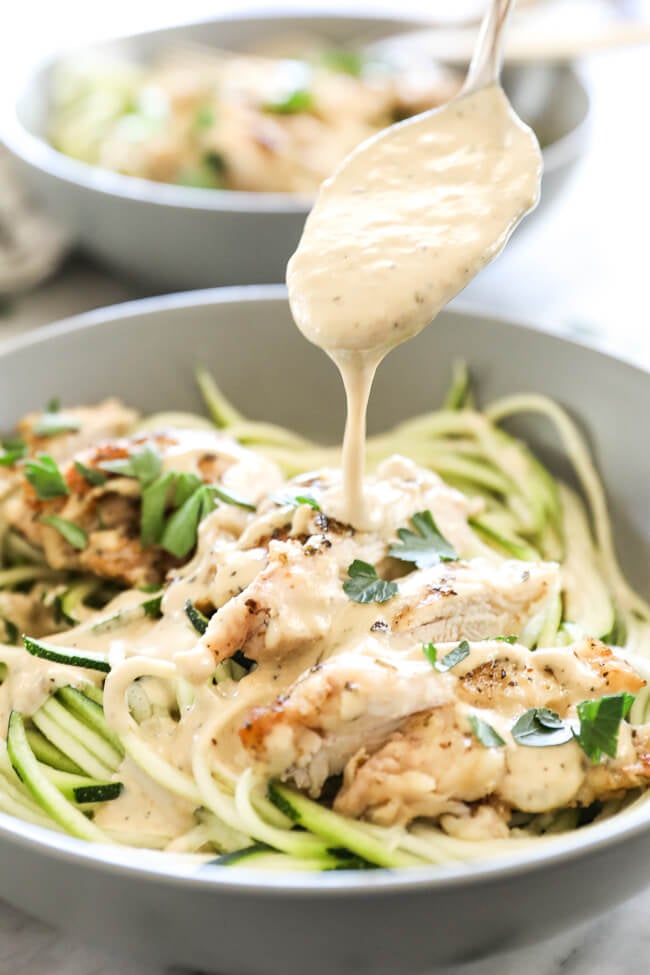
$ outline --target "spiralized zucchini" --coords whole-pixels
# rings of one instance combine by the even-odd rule
[[[379,866],[394,868],[469,861],[525,849],[582,825],[584,817],[577,809],[562,809],[552,814],[516,816],[506,839],[477,842],[455,838],[429,823],[387,828],[345,818],[281,784],[262,781],[249,770],[238,776],[214,763],[210,745],[236,713],[237,702],[213,698],[213,717],[194,735],[190,768],[180,769],[162,757],[140,733],[140,725],[156,714],[173,723],[192,712],[198,693],[212,694],[212,689],[188,686],[173,663],[146,656],[128,658],[102,694],[104,675],[95,671],[84,685],[58,690],[31,717],[14,719],[7,750],[0,750],[0,812],[93,840],[148,847],[254,869],[327,870]],[[558,560],[562,567],[562,585],[543,617],[533,620],[521,638],[529,646],[562,647],[585,633],[616,645],[642,675],[650,679],[650,605],[628,585],[617,561],[604,491],[584,440],[573,422],[557,404],[541,395],[508,396],[480,410],[476,407],[466,367],[458,363],[444,409],[413,418],[367,441],[368,467],[397,452],[434,471],[466,495],[484,501],[482,513],[470,522],[479,539],[505,558]],[[277,463],[287,476],[339,463],[339,452],[272,424],[248,420],[227,401],[207,372],[199,371],[197,378],[210,418],[170,413],[153,415],[138,424],[137,430],[213,425]],[[89,790],[81,796],[102,796],[101,787],[119,780],[124,755],[170,797],[194,809],[193,826],[179,835],[165,836],[139,831],[98,830],[91,820],[100,803],[76,802],[73,784],[81,780]],[[121,625],[119,621],[143,617],[142,598],[113,617],[86,605],[102,586],[90,577],[74,577],[49,569],[35,549],[6,527],[1,533],[0,589],[13,592],[37,583],[47,592],[66,593],[60,605],[81,634]],[[550,422],[573,468],[583,496],[552,476],[525,444],[502,429],[501,422],[530,412]],[[590,813],[601,819],[646,798],[631,791],[624,800],[608,802]],[[630,719],[639,724],[650,719],[650,688],[645,688],[636,698]],[[8,674],[24,650],[0,646],[0,664]],[[246,669],[235,663],[212,680],[245,678]],[[37,778],[37,790],[15,773],[22,767]]]

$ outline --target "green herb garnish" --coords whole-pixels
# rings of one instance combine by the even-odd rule
[[[161,593],[142,603],[140,607],[147,617],[158,618],[162,615],[161,610],[161,606],[163,595],[164,594]]]
[[[430,568],[442,561],[452,561],[458,558],[456,551],[440,532],[430,511],[426,510],[413,515],[411,520],[414,530],[400,528],[397,532],[401,542],[392,544],[389,550],[389,555],[401,561],[413,563],[420,569]]]
[[[213,126],[215,119],[215,115],[212,106],[204,104],[197,107],[194,117],[194,125],[199,129],[207,129]]]
[[[131,477],[137,479],[143,487],[154,481],[160,475],[162,466],[160,454],[152,444],[147,444],[141,448],[133,451],[128,457],[100,463],[101,469],[124,477]]]
[[[271,496],[271,500],[275,503],[282,506],[287,506],[298,507],[302,505],[307,505],[315,511],[320,511],[321,509],[319,504],[313,496],[307,494],[295,495],[297,496],[279,494]]]
[[[40,520],[53,528],[74,548],[80,551],[84,549],[88,542],[88,537],[86,532],[79,526],[73,522],[53,514],[42,516]]]
[[[0,466],[10,466],[14,464],[19,460],[24,458],[28,451],[27,444],[19,438],[1,440],[2,452],[0,455]]]
[[[247,510],[256,511],[256,505],[248,499],[228,491],[222,487],[214,484],[210,484],[209,489],[215,497],[224,503],[241,507]]]
[[[294,114],[313,111],[314,105],[314,100],[313,95],[308,89],[302,88],[296,88],[284,96],[265,103],[263,107],[265,111],[277,114]]]
[[[92,486],[101,486],[106,483],[107,479],[106,475],[100,471],[86,466],[79,461],[75,461],[74,466],[78,473]]]
[[[190,599],[187,599],[184,606],[184,610],[187,617],[198,634],[203,635],[206,631],[208,627],[209,621],[207,617],[197,609]]]
[[[572,739],[573,733],[571,729],[559,716],[556,712],[547,708],[542,707],[529,709],[517,719],[511,730],[514,740],[520,745],[530,747],[551,747],[564,744]]]
[[[182,558],[189,553],[196,543],[199,522],[214,509],[214,502],[210,487],[206,485],[197,490],[171,515],[166,524],[160,542],[161,546],[171,554],[178,558]]]
[[[175,479],[173,472],[166,472],[142,489],[141,515],[140,519],[141,543],[143,547],[159,543],[163,534],[166,508],[173,483]]]
[[[616,757],[620,724],[627,715],[634,701],[634,695],[624,692],[605,696],[598,699],[584,701],[577,705],[577,709],[580,725],[579,731],[575,736],[584,753],[595,763],[599,762],[604,754],[612,758]]]
[[[341,49],[332,49],[322,53],[320,58],[321,64],[329,70],[350,75],[357,78],[361,76],[366,62],[364,57],[360,52]]]
[[[33,431],[34,435],[40,437],[48,437],[57,435],[68,432],[77,432],[80,428],[81,424],[78,420],[71,416],[48,408],[48,411],[41,414],[40,418],[33,424]]]
[[[348,597],[355,602],[364,604],[373,602],[384,603],[393,597],[399,591],[396,583],[380,579],[374,566],[361,560],[354,560],[348,568],[349,579],[344,582],[343,590]]]
[[[453,649],[443,657],[434,662],[434,668],[440,672],[447,672],[467,657],[471,651],[470,645],[467,640],[463,640]]]
[[[517,635],[503,635],[490,638],[493,640],[499,642],[503,642],[512,645],[516,644],[518,639]]]
[[[435,666],[437,659],[437,649],[431,641],[427,643],[423,644],[422,649],[424,655],[430,663],[432,667]]]
[[[494,728],[488,723],[476,715],[471,715],[467,718],[475,736],[483,746],[487,748],[500,747],[506,744],[505,742]]]
[[[56,463],[50,455],[41,454],[35,459],[26,459],[24,471],[25,477],[34,489],[39,499],[46,500],[69,494],[68,488]]]

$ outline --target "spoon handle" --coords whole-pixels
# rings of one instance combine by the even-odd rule
[[[461,94],[468,94],[499,82],[503,60],[503,43],[507,19],[514,4],[513,0],[491,0],[482,20],[477,41]]]

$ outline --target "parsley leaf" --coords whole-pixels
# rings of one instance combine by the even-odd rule
[[[286,494],[280,494],[271,496],[270,500],[281,506],[285,506],[298,507],[302,505],[307,505],[315,511],[321,511],[320,505],[312,495],[304,494],[294,496]]]
[[[141,448],[133,451],[128,457],[100,463],[101,469],[121,476],[136,478],[143,487],[154,481],[161,473],[162,464],[160,455],[152,444],[146,444]]]
[[[214,502],[209,486],[203,486],[195,491],[171,516],[166,523],[160,542],[161,546],[167,551],[178,558],[182,558],[189,553],[196,543],[197,538],[198,526],[201,520],[214,509]]]
[[[276,114],[293,114],[313,111],[314,107],[314,99],[312,94],[307,88],[296,88],[286,95],[265,103],[263,107],[266,112],[270,112]]]
[[[34,489],[39,499],[44,500],[66,495],[70,492],[56,463],[52,457],[46,454],[41,454],[35,459],[28,459],[25,463],[25,477]]]
[[[92,486],[100,486],[106,483],[107,477],[101,471],[88,467],[80,462],[75,460],[74,465],[77,472]]]
[[[195,606],[190,599],[187,599],[184,606],[184,610],[187,617],[198,634],[203,635],[207,630],[209,622],[208,618],[201,612]]]
[[[512,727],[511,732],[515,741],[522,746],[535,747],[551,747],[564,744],[573,738],[572,729],[562,720],[556,712],[547,708],[542,707],[529,709],[520,716]]]
[[[470,646],[467,640],[463,640],[453,649],[442,658],[434,662],[434,668],[440,672],[447,672],[463,660],[470,654],[471,650]]]
[[[1,440],[2,452],[0,455],[0,466],[10,466],[26,456],[28,448],[26,444],[19,438]]]
[[[76,432],[80,429],[81,423],[75,418],[66,414],[48,409],[48,411],[41,414],[40,418],[33,424],[33,432],[35,436],[42,437],[48,437],[67,432]]]
[[[425,569],[436,565],[441,561],[452,561],[457,559],[458,555],[451,544],[445,539],[438,529],[430,511],[426,510],[413,515],[411,522],[415,530],[400,528],[397,532],[401,543],[394,543],[389,550],[389,555],[401,561],[414,563],[418,569]]]
[[[608,695],[598,699],[584,701],[576,706],[580,723],[579,731],[575,736],[579,745],[592,762],[598,763],[604,754],[612,758],[616,756],[620,723],[627,715],[634,700],[634,695],[624,692],[613,695]]]
[[[431,641],[427,643],[423,644],[422,649],[424,655],[430,663],[432,667],[435,665],[437,658],[437,650],[435,646]]]
[[[500,747],[506,744],[505,742],[494,728],[488,723],[476,715],[469,715],[468,721],[475,736],[483,746],[487,748]]]
[[[40,520],[53,528],[74,548],[80,551],[86,547],[88,540],[87,533],[79,526],[73,522],[53,514],[42,516]]]
[[[189,472],[180,472],[176,474],[176,483],[173,502],[174,508],[180,508],[192,494],[203,485],[203,481],[196,474]]]
[[[164,594],[160,593],[159,594],[142,603],[140,607],[144,612],[147,617],[157,618],[162,617],[161,606],[163,595]]]
[[[398,587],[396,583],[380,579],[374,566],[361,560],[354,560],[348,568],[349,579],[344,582],[343,591],[353,601],[364,604],[372,602],[381,603],[388,601],[397,593]]]
[[[228,491],[219,485],[211,484],[209,489],[215,497],[224,503],[241,507],[247,510],[256,511],[256,505],[248,499]]]
[[[324,51],[320,60],[324,67],[332,71],[347,74],[353,77],[359,77],[362,75],[365,63],[364,57],[360,52],[336,48],[330,50]]]
[[[164,526],[166,508],[169,495],[176,476],[171,472],[167,472],[159,476],[155,481],[143,488],[142,494],[140,524],[141,538],[142,547],[158,543],[162,537]]]
[[[517,635],[493,636],[492,640],[506,643],[510,645],[516,644],[518,639]]]

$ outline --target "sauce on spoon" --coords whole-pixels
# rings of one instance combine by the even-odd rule
[[[343,448],[344,490],[341,515],[358,528],[369,527],[364,509],[362,487],[367,402],[376,369],[388,351],[420,332],[479,271],[500,252],[517,223],[538,201],[542,157],[535,135],[515,114],[499,84],[493,83],[463,95],[441,108],[389,128],[357,148],[322,186],[286,275],[290,304],[296,322],[305,337],[328,353],[341,372],[347,396],[347,418]]]

